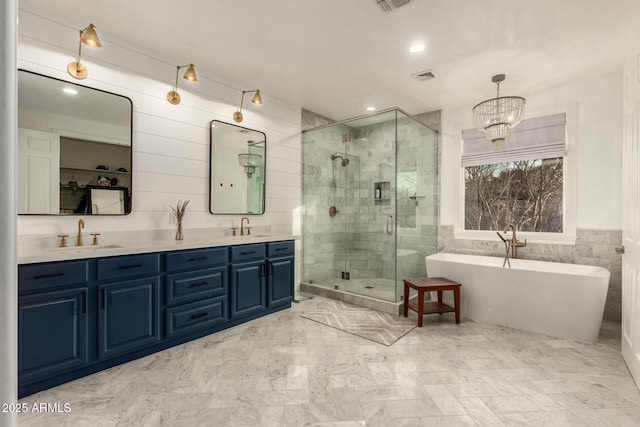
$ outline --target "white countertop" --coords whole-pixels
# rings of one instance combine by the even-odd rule
[[[148,253],[203,248],[226,246],[287,240],[295,240],[298,236],[283,234],[275,234],[271,235],[235,236],[226,236],[203,238],[190,238],[180,241],[170,240],[129,241],[120,243],[116,242],[107,243],[96,246],[70,246],[63,248],[25,248],[18,251],[18,264],[25,264],[93,258]]]

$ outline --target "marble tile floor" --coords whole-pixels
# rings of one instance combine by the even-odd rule
[[[292,309],[267,316],[230,329],[90,376],[22,399],[20,403],[70,403],[70,413],[24,413],[19,416],[20,426],[239,426],[328,427],[401,426],[640,426],[640,396],[618,351],[619,343],[615,328],[603,329],[604,343],[591,344],[561,339],[463,319],[457,326],[452,315],[426,316],[423,328],[416,328],[389,348],[300,317],[301,312],[323,308],[330,300],[317,296],[293,305]]]

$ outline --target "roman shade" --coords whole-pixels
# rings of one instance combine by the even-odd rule
[[[462,167],[502,163],[523,160],[530,160],[562,157],[566,154],[565,135],[566,113],[561,113],[523,120],[513,131],[510,137],[500,146],[486,140],[485,133],[476,129],[462,130],[463,146],[463,153],[461,159]]]

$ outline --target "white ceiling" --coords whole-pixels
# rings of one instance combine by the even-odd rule
[[[59,17],[82,28],[92,21],[105,41],[111,35],[181,64],[191,63],[208,74],[238,83],[238,89],[261,89],[266,103],[271,95],[335,119],[342,119],[366,114],[365,107],[374,106],[380,109],[397,106],[413,114],[444,108],[469,106],[496,95],[491,75],[505,72],[507,79],[501,86],[501,95],[522,95],[569,81],[620,69],[625,58],[635,49],[640,49],[640,0],[415,0],[386,14],[371,0],[193,0],[182,2],[170,0],[20,0],[20,6]],[[438,76],[434,81],[418,82],[409,75],[432,68]],[[427,48],[422,54],[410,54],[407,48],[415,42],[423,42]]]

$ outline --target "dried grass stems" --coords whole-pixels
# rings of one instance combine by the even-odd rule
[[[189,203],[189,199],[183,202],[180,199],[177,203],[176,207],[169,206],[173,212],[174,215],[177,221],[177,222],[181,222],[184,216],[186,208]]]

